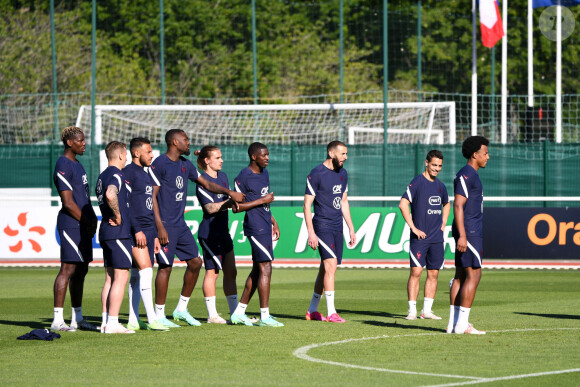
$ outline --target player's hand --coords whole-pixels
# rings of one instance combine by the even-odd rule
[[[272,231],[272,235],[273,241],[277,241],[279,239],[280,235],[280,231],[277,223],[273,223]]]
[[[309,232],[308,235],[308,245],[314,250],[316,250],[318,247],[318,239],[317,235],[313,232]]]
[[[446,225],[444,222],[441,227],[441,231],[445,232]]]
[[[154,254],[158,254],[160,252],[161,248],[161,246],[158,238],[155,238],[154,243]]]
[[[122,221],[121,215],[117,216],[119,217],[113,217],[109,219],[109,224],[114,227],[120,226]]]
[[[460,252],[465,252],[467,248],[467,240],[466,236],[460,236],[458,240],[457,241],[456,250]]]
[[[235,202],[240,203],[244,201],[245,199],[245,194],[244,194],[240,192],[231,191],[229,195]]]
[[[416,236],[417,234],[418,239],[424,239],[426,238],[426,234],[422,231],[416,228],[413,228],[412,231]]]
[[[163,245],[167,245],[169,242],[168,234],[165,228],[163,227],[158,227],[158,239],[160,244]]]
[[[274,193],[272,192],[263,197],[263,204],[268,204],[274,201]]]
[[[145,234],[141,231],[140,231],[135,234],[136,247],[140,248],[144,248],[147,246],[147,242]]]
[[[354,231],[350,230],[349,235],[350,233],[350,241],[348,245],[349,247],[353,247],[355,245],[356,241],[356,235]]]

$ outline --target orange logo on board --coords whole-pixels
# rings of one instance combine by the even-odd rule
[[[17,237],[21,231],[26,231],[24,230],[12,229],[9,224],[3,229],[4,233],[10,237]],[[27,221],[27,212],[22,212],[24,213],[20,213],[17,219],[18,223],[21,227],[17,228],[25,228]],[[10,251],[15,253],[20,251],[23,247],[23,241],[21,238],[16,244],[9,246]],[[46,231],[43,227],[39,226],[35,226],[28,228],[28,232],[38,233],[40,235],[44,235]],[[42,250],[41,246],[38,242],[33,239],[27,239],[31,245],[33,250],[38,253]],[[26,236],[23,237],[26,239]]]

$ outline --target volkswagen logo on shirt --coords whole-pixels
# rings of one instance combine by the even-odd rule
[[[266,196],[268,193],[268,187],[263,187],[261,190],[261,196]]]
[[[152,197],[151,199],[150,197],[146,199],[146,206],[148,210],[152,210],[153,207],[152,202]]]
[[[333,188],[333,194],[340,194],[342,191],[342,185],[334,185]]]
[[[339,209],[341,208],[341,199],[340,197],[336,197],[335,199],[334,197],[333,204],[334,208]]]
[[[183,188],[183,178],[182,176],[178,176],[176,179],[176,187],[179,189]]]
[[[433,206],[440,206],[441,204],[441,197],[439,196],[431,196],[429,199],[429,204]]]

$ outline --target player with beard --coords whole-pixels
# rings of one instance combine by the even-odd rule
[[[306,314],[306,320],[327,321],[337,323],[345,323],[344,319],[340,317],[334,306],[335,286],[335,275],[337,267],[342,262],[343,240],[343,218],[349,230],[350,238],[349,246],[353,247],[356,242],[356,237],[351,217],[349,203],[347,198],[348,184],[348,175],[343,166],[348,157],[346,145],[339,141],[331,141],[327,147],[327,157],[325,161],[313,169],[307,177],[304,201],[304,217],[308,232],[308,245],[315,250],[319,248],[319,253],[322,261],[320,265],[310,306]],[[323,293],[326,297],[327,307],[327,315],[326,319],[318,310],[318,306]],[[314,218],[311,208],[314,204]]]
[[[177,321],[184,321],[191,325],[197,326],[201,325],[188,311],[187,306],[198,279],[202,263],[194,237],[184,218],[187,194],[188,179],[201,185],[208,191],[229,196],[237,202],[243,201],[245,196],[208,180],[202,177],[191,161],[182,156],[190,156],[190,142],[184,131],[180,129],[170,129],[165,136],[167,147],[167,152],[155,159],[151,166],[151,175],[154,181],[153,194],[153,208],[159,241],[162,247],[157,257],[159,267],[155,282],[156,287],[155,300],[157,317],[165,326],[172,327],[180,326],[169,321],[165,315],[165,304],[170,276],[175,256],[187,264],[180,298],[177,306],[173,313],[173,318]]]

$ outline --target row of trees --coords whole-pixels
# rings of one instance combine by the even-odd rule
[[[161,56],[165,61],[166,95],[182,97],[251,99],[253,95],[253,73],[251,0],[164,0],[164,54],[160,49],[159,1],[150,0],[98,0],[97,8],[97,90],[108,93],[158,96],[160,92]],[[258,79],[258,93],[261,98],[293,97],[303,95],[336,94],[340,91],[339,40],[339,0],[256,0],[256,20]],[[49,2],[45,0],[0,0],[0,94],[45,93],[52,91],[52,65]],[[470,93],[471,55],[471,0],[435,1],[421,1],[422,90],[449,93]],[[382,89],[382,0],[344,0],[344,93]],[[56,1],[55,23],[58,90],[62,92],[89,91],[91,84],[91,26],[92,4],[90,0]],[[417,1],[389,1],[389,87],[416,91],[418,71]],[[511,0],[509,12],[509,90],[511,94],[525,94],[527,90],[527,43],[526,0]],[[555,43],[542,35],[537,27],[542,8],[534,12],[534,56],[536,93],[553,94],[555,89]],[[563,93],[576,94],[580,88],[577,69],[580,50],[580,42],[576,33],[563,42]],[[500,79],[500,50],[490,51],[478,44],[478,61],[481,92],[489,93],[491,89],[491,54],[497,55],[495,78]],[[576,18],[580,11],[571,8]]]

